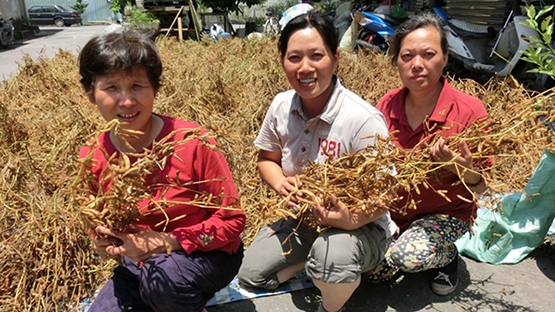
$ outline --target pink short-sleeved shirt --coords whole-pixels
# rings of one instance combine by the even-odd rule
[[[182,120],[160,115],[156,115],[163,120],[164,125],[156,141],[168,138],[176,142],[175,151],[163,161],[164,167],[158,169],[146,179],[145,186],[151,188],[151,198],[141,200],[138,204],[144,215],[132,223],[137,226],[161,232],[173,233],[188,255],[197,250],[204,251],[221,250],[231,254],[237,251],[241,244],[241,234],[244,228],[246,217],[240,206],[239,195],[224,155],[220,152],[205,146],[198,140],[183,140],[189,129],[198,129],[198,125]],[[98,186],[102,187],[102,193],[106,193],[112,187],[110,181],[102,178],[106,173],[108,162],[106,156],[119,153],[109,138],[109,133],[105,132],[81,149],[80,158],[90,157],[95,160],[90,172],[98,181],[90,186],[93,194],[99,193]],[[198,194],[213,194],[215,199],[221,197],[221,209],[209,209],[187,204],[195,199]],[[158,209],[154,202],[162,206],[166,205],[165,209]],[[208,139],[209,143],[216,144],[213,139]],[[131,161],[137,161],[132,156]],[[226,209],[232,207],[237,209]]]

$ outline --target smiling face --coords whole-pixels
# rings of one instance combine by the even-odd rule
[[[397,65],[402,83],[412,92],[430,92],[435,90],[439,83],[443,70],[446,65],[448,56],[442,52],[440,35],[437,30],[432,26],[428,26],[421,28],[417,28],[406,35],[401,42],[400,47],[400,51],[397,60]]]
[[[92,103],[96,105],[103,118],[107,121],[118,119],[119,121],[129,123],[125,128],[141,131],[148,135],[152,126],[151,117],[155,95],[155,92],[148,78],[146,71],[141,67],[137,67],[130,71],[123,70],[104,75],[100,75],[95,77],[94,89],[89,98]]]
[[[293,89],[298,93],[302,100],[303,106],[310,106],[315,105],[324,107],[333,89],[332,78],[338,64],[339,55],[339,51],[331,51],[315,28],[312,27],[296,30],[289,38],[286,51],[281,57],[281,61],[283,69]]]

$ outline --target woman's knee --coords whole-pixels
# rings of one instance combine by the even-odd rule
[[[421,242],[414,241],[410,242],[398,241],[390,247],[390,258],[393,264],[397,266],[401,270],[405,272],[418,272],[427,270],[436,253],[434,246]]]
[[[243,284],[248,286],[261,288],[272,289],[277,288],[279,284],[277,279],[276,272],[282,267],[286,266],[285,258],[281,254],[281,249],[272,248],[273,245],[277,245],[273,241],[268,239],[263,244],[261,240],[254,243],[246,250],[244,258],[237,275],[238,280]]]
[[[274,289],[280,285],[276,274],[281,270],[305,261],[311,245],[316,236],[308,229],[302,227],[297,231],[293,231],[295,226],[294,220],[282,220],[269,226],[262,227],[252,244],[246,249],[242,264],[239,270],[237,277],[242,284],[254,287]],[[285,239],[290,239],[284,244]],[[291,235],[292,231],[295,235]]]
[[[314,279],[327,283],[350,283],[356,280],[361,275],[362,267],[361,250],[356,235],[346,232],[327,231],[321,234],[315,241],[311,249],[306,266],[307,273]]]
[[[237,275],[238,280],[241,284],[253,287],[269,289],[275,289],[279,286],[279,282],[277,277],[276,272],[268,273],[265,272],[266,270],[260,267],[256,267],[245,265],[241,266]]]
[[[334,231],[333,233],[329,232],[324,232],[314,241],[309,254],[309,258],[316,262],[322,263],[347,264],[358,262],[357,256],[359,248],[360,249],[356,240],[355,236],[346,232],[342,233]]]

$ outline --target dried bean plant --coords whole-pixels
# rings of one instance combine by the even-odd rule
[[[413,198],[409,198],[403,207],[383,205],[401,200],[397,190],[420,192],[421,188],[432,188],[430,181],[439,179],[447,166],[453,166],[460,179],[460,183],[465,184],[463,176],[468,169],[459,165],[453,160],[441,163],[432,161],[429,149],[440,137],[436,135],[410,149],[401,149],[394,144],[395,132],[387,139],[376,140],[376,144],[356,154],[347,155],[321,163],[313,163],[308,166],[304,175],[297,177],[296,190],[284,198],[270,197],[266,206],[271,207],[269,212],[277,215],[282,218],[291,217],[318,229],[320,228],[311,216],[310,208],[316,195],[328,207],[327,198],[333,194],[351,210],[355,209],[372,213],[374,207],[387,208],[397,213],[405,214],[408,209],[417,209]],[[477,168],[484,169],[479,171],[489,188],[478,197],[466,184],[472,198],[466,198],[458,193],[456,197],[468,202],[477,202],[480,198],[480,204],[492,208],[500,200],[499,194],[523,190],[528,176],[523,177],[518,170],[522,161],[529,162],[531,157],[537,157],[530,152],[544,149],[555,153],[555,145],[553,123],[555,119],[555,110],[549,99],[539,97],[518,103],[518,109],[511,114],[494,107],[490,110],[488,119],[476,121],[460,133],[449,136],[446,141],[450,149],[458,151],[461,141],[465,142],[471,151]],[[432,189],[447,201],[451,201],[447,194],[450,190]],[[394,167],[397,174],[390,174],[395,170],[383,170]],[[292,200],[298,204],[291,205]]]
[[[171,156],[177,157],[174,150],[188,141],[195,140],[212,149],[218,149],[215,145],[209,142],[207,138],[214,138],[207,131],[203,132],[200,127],[195,129],[181,129],[175,130],[159,141],[154,141],[151,149],[145,149],[141,152],[135,153],[126,153],[120,152],[110,155],[103,149],[104,156],[108,161],[107,167],[103,170],[98,179],[93,175],[91,170],[95,164],[91,153],[81,160],[81,164],[76,182],[77,203],[85,226],[89,229],[102,225],[115,230],[124,231],[128,225],[142,217],[158,210],[163,210],[175,205],[184,204],[215,209],[226,208],[221,206],[222,198],[211,194],[197,193],[193,200],[185,202],[173,201],[168,201],[164,199],[154,200],[151,195],[160,190],[162,194],[170,188],[178,188],[188,191],[194,191],[192,185],[206,183],[212,180],[186,182],[170,181],[171,184],[151,183],[154,174],[161,171],[166,165],[167,159]],[[127,143],[129,138],[139,136],[142,132],[124,128],[118,120],[114,119],[106,124],[101,132],[113,131],[118,138],[132,151],[133,147]],[[140,203],[146,200],[150,202],[148,210],[141,209]],[[170,222],[177,220],[167,218],[163,224],[157,224],[156,227],[163,225],[164,230]],[[178,132],[182,134],[183,139],[173,140]],[[101,185],[111,185],[108,189],[104,190]],[[98,146],[98,142],[93,141],[92,147]],[[95,194],[91,192],[97,190]]]
[[[81,185],[74,189],[75,174],[85,164],[76,162],[76,156],[91,134],[103,130],[105,123],[82,92],[76,54],[60,50],[54,58],[24,56],[17,73],[0,84],[0,157],[3,161],[0,165],[0,269],[4,275],[0,282],[0,311],[76,311],[84,298],[90,298],[111,274],[114,263],[101,261],[93,253],[88,235],[82,229],[100,223],[121,227],[110,212],[103,216],[82,214],[81,209],[94,202],[98,203],[110,194],[92,193],[94,199],[85,195],[89,190]],[[247,216],[247,222],[243,237],[246,247],[250,244],[260,227],[281,217],[275,213],[281,200],[260,180],[256,166],[257,150],[253,143],[268,107],[276,94],[290,88],[279,61],[275,38],[263,38],[259,40],[242,40],[235,38],[210,43],[169,38],[157,41],[163,61],[163,85],[157,94],[155,109],[157,113],[192,121],[206,128],[218,136],[218,144],[226,157],[241,196],[241,205]],[[486,178],[489,187],[488,194],[494,195],[521,191],[539,161],[542,151],[552,146],[553,133],[546,124],[553,122],[553,100],[550,94],[531,93],[518,84],[506,84],[493,80],[484,85],[468,80],[448,80],[454,88],[482,99],[489,114],[492,130],[489,134],[502,133],[484,143],[497,149],[481,153],[492,155],[495,161]],[[338,72],[341,83],[373,105],[389,90],[402,85],[396,71],[384,55],[360,50],[356,55],[342,52]],[[341,159],[341,166],[330,163],[326,171],[327,179],[354,189],[348,195],[360,200],[372,196],[355,193],[355,168],[374,155],[354,156],[356,160]],[[439,172],[426,158],[409,160],[398,156],[396,179],[410,170],[425,173],[430,167]],[[476,146],[481,143],[481,136],[468,133],[448,142],[456,147],[456,140],[463,139]],[[306,180],[304,184],[318,183],[317,187],[306,188],[316,194],[328,188],[322,182]],[[112,165],[125,168],[125,159],[113,158]],[[366,184],[375,174],[362,177]],[[81,194],[80,203],[75,202],[75,194]],[[324,175],[311,173],[306,179]],[[415,166],[402,168],[404,161]],[[343,194],[334,188],[329,193]],[[121,208],[114,199],[113,208]],[[120,179],[126,179],[123,175],[113,173]],[[307,168],[307,173],[320,171]],[[129,168],[138,168],[134,161]],[[396,184],[394,179],[383,183]],[[334,167],[342,168],[336,175]]]

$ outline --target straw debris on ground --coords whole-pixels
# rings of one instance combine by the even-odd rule
[[[3,311],[77,311],[80,301],[90,296],[104,283],[115,263],[101,261],[93,252],[85,229],[89,226],[82,217],[75,197],[79,190],[72,185],[78,173],[77,155],[81,147],[105,126],[94,105],[90,103],[79,85],[77,56],[61,49],[53,59],[40,58],[33,60],[27,55],[21,63],[18,74],[0,85],[0,154],[0,201],[2,208],[0,223],[0,268],[3,274],[0,284],[0,305]],[[155,103],[155,112],[193,121],[209,129],[227,158],[241,195],[241,203],[247,215],[247,225],[243,237],[247,246],[262,224],[280,217],[271,205],[275,195],[260,181],[255,163],[257,151],[252,143],[274,94],[289,88],[279,63],[275,39],[245,40],[233,39],[216,42],[175,41],[175,37],[158,41],[164,65],[163,84]],[[487,177],[491,192],[510,192],[522,190],[545,148],[553,150],[553,131],[549,131],[553,117],[553,100],[546,94],[532,94],[521,87],[492,81],[483,86],[473,81],[451,81],[454,87],[477,97],[483,101],[490,115],[491,132],[486,140],[473,133],[451,139],[451,145],[462,139],[473,145],[477,156],[494,157],[494,166]],[[344,85],[374,105],[390,89],[401,85],[396,72],[383,55],[362,51],[356,56],[343,52],[338,73]],[[421,158],[416,172],[434,171],[433,164]],[[336,176],[347,186],[351,178],[343,179],[340,171]],[[358,170],[359,163],[354,163],[351,170]],[[342,160],[363,162],[368,158],[355,160]],[[359,200],[360,194],[350,195]],[[389,180],[393,185],[400,180]]]

